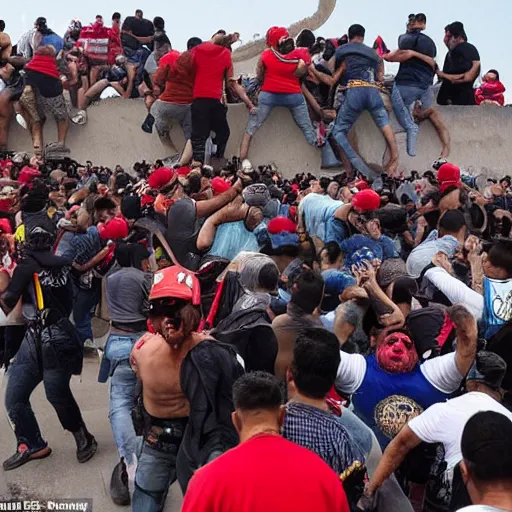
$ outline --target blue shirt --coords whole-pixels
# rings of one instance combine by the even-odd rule
[[[56,51],[56,56],[60,53],[63,48],[64,44],[63,38],[58,35],[54,33],[50,33],[52,34],[44,35],[41,41],[41,46],[48,45],[50,45],[54,47]]]
[[[374,353],[366,358],[367,368],[362,384],[353,396],[353,402],[356,414],[373,430],[379,441],[383,450],[391,440],[410,419],[416,416],[435,403],[445,401],[450,395],[442,392],[432,385],[423,374],[418,364],[412,372],[401,374],[390,374],[379,367]]]
[[[243,221],[238,221],[222,224],[218,227],[213,244],[208,254],[213,255],[227,259],[231,261],[242,251],[259,252],[259,247],[256,235],[246,229]]]
[[[334,214],[338,207],[344,204],[342,201],[336,201],[329,196],[313,193],[311,193],[302,199],[299,205],[299,214],[304,215],[306,231],[312,236],[317,236],[320,240],[325,241],[326,231],[326,223]]]
[[[444,252],[450,258],[452,258],[459,247],[459,242],[455,237],[448,235],[438,238],[438,230],[433,230],[429,235],[426,240],[414,249],[409,256],[406,263],[407,273],[414,278],[419,278],[426,267],[432,263],[432,258],[439,252]]]
[[[361,43],[349,43],[339,47],[336,51],[336,63],[338,68],[345,61],[347,68],[344,77],[347,82],[351,80],[362,80],[371,83],[375,83],[375,78],[381,62],[380,58],[375,50]]]

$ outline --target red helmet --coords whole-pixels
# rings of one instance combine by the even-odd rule
[[[180,299],[191,302],[194,305],[200,305],[201,299],[200,283],[196,276],[191,271],[179,266],[172,266],[156,272],[154,275],[153,283],[149,297],[150,301],[161,299],[171,298]]]

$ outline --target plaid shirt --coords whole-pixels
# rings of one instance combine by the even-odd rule
[[[316,453],[339,475],[349,468],[357,461],[364,463],[364,458],[343,425],[332,415],[315,407],[303,404],[291,402],[287,404],[283,433],[283,437]]]

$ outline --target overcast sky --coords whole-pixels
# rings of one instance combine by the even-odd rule
[[[152,2],[147,6],[140,0],[87,0],[83,2],[56,0],[46,3],[33,0],[26,0],[21,5],[16,2],[3,2],[0,15],[6,22],[6,32],[10,34],[14,44],[23,32],[29,29],[38,16],[45,16],[51,29],[62,35],[72,18],[78,18],[85,24],[92,22],[96,14],[101,14],[108,20],[114,11],[120,11],[123,17],[133,14],[136,8],[143,8],[145,17],[150,18],[159,15],[165,19],[167,31],[175,49],[183,49],[188,38],[192,36],[198,36],[205,39],[220,28],[241,33],[242,40],[249,41],[256,34],[264,34],[271,25],[288,25],[311,14],[316,10],[317,0],[237,0],[166,2],[159,5]],[[430,0],[426,3],[407,0],[375,0],[339,2],[332,17],[317,34],[326,37],[342,36],[352,23],[361,23],[367,28],[367,41],[370,45],[377,35],[381,35],[390,49],[394,49],[399,35],[403,33],[408,14],[412,12],[425,12],[428,19],[427,34],[434,39],[438,48],[438,63],[442,66],[446,51],[443,42],[444,26],[453,21],[462,21],[465,25],[469,40],[480,52],[483,72],[494,67],[500,71],[502,82],[511,89],[507,93],[507,100],[512,103],[512,62],[507,25],[512,16],[512,0],[494,0],[488,4],[474,0]]]

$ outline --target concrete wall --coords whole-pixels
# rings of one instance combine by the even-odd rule
[[[163,145],[156,134],[148,135],[141,130],[140,126],[145,116],[145,108],[142,101],[134,100],[113,99],[104,101],[89,108],[89,120],[86,126],[76,126],[71,123],[67,142],[73,158],[81,163],[91,159],[94,163],[113,167],[118,163],[128,168],[135,162],[144,159],[150,161],[172,155],[172,151]],[[442,115],[450,131],[452,139],[451,161],[473,172],[499,176],[510,173],[512,169],[512,108],[487,107],[449,107],[441,109]],[[249,156],[254,165],[275,163],[284,175],[290,176],[298,172],[308,171],[320,174],[320,151],[306,144],[301,133],[286,110],[276,108],[261,130],[255,135]],[[400,169],[406,172],[413,170],[423,171],[429,169],[433,161],[439,156],[441,147],[437,135],[428,121],[421,125],[418,143],[417,157],[411,158],[405,154],[405,133],[396,133],[401,155]],[[369,163],[382,164],[384,158],[385,142],[370,118],[365,113],[356,125],[360,152]],[[231,129],[231,136],[226,156],[236,155],[247,120],[247,111],[243,105],[234,105],[229,108],[229,122]],[[9,136],[9,149],[17,151],[31,151],[30,134],[13,122]],[[45,128],[45,141],[50,142],[56,139],[55,123],[50,119]],[[173,139],[181,149],[184,140],[179,127],[175,127],[172,132]]]

